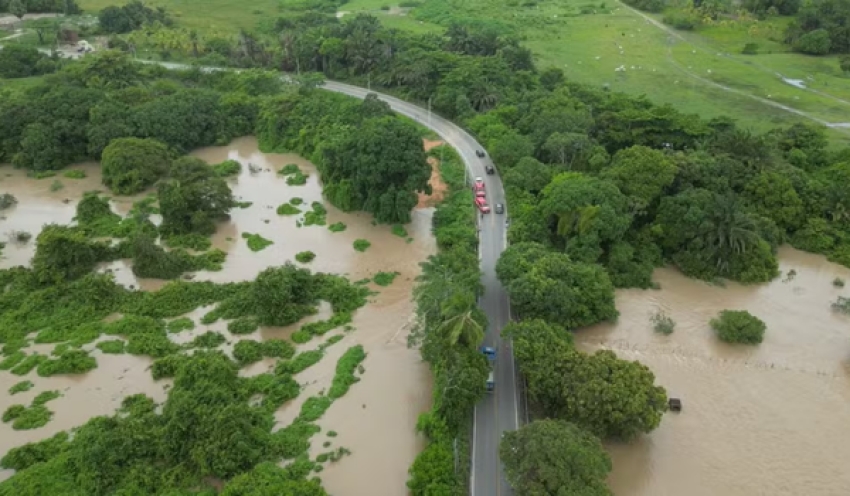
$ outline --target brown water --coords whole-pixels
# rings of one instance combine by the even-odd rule
[[[780,250],[780,266],[784,275],[769,284],[752,287],[729,284],[724,288],[688,279],[672,269],[659,269],[654,276],[663,288],[659,291],[618,290],[616,302],[621,315],[617,324],[596,326],[579,332],[577,341],[583,350],[612,349],[622,358],[638,360],[650,367],[671,396],[683,399],[683,412],[666,414],[659,429],[629,445],[608,444],[614,467],[609,483],[616,496],[729,496],[776,495],[837,496],[850,494],[850,365],[850,318],[832,312],[829,305],[839,295],[850,296],[850,289],[836,288],[831,283],[836,276],[850,282],[850,270],[828,262],[824,258],[787,248]],[[716,339],[707,322],[723,309],[746,309],[768,324],[763,344],[754,347],[725,345]],[[659,308],[677,321],[675,332],[668,337],[654,333],[648,317]],[[797,276],[786,275],[793,268]]]
[[[321,433],[314,438],[314,455],[343,445],[354,453],[335,464],[329,464],[321,475],[325,487],[334,495],[396,496],[406,493],[407,470],[424,443],[414,430],[417,416],[430,407],[430,376],[417,351],[406,348],[408,328],[414,308],[410,298],[419,263],[437,249],[430,231],[433,209],[416,209],[407,228],[411,241],[392,234],[388,226],[372,226],[370,215],[344,213],[326,203],[328,224],[344,222],[348,229],[335,234],[323,226],[296,227],[297,216],[277,216],[276,207],[294,197],[303,198],[306,210],[312,201],[323,201],[315,167],[297,155],[259,153],[255,138],[240,138],[225,147],[207,147],[192,154],[214,164],[232,158],[244,164],[242,174],[230,181],[235,197],[254,203],[246,209],[234,209],[230,220],[220,225],[212,243],[229,254],[221,272],[197,272],[195,280],[230,281],[252,280],[263,269],[293,260],[296,253],[310,249],[317,257],[308,266],[313,270],[347,275],[353,281],[373,276],[380,271],[401,273],[389,287],[371,287],[380,293],[354,315],[354,331],[346,334],[343,340],[327,349],[324,359],[295,378],[306,388],[299,397],[276,413],[280,428],[293,418],[306,398],[330,386],[337,359],[351,346],[362,343],[367,353],[363,380],[352,387],[347,395],[336,401],[319,422],[324,431],[335,430],[339,436],[332,439]],[[76,377],[38,378],[34,372],[22,379],[0,370],[0,409],[16,403],[26,404],[42,390],[59,389],[65,395],[47,405],[57,414],[44,428],[29,431],[13,431],[10,424],[0,424],[0,452],[81,424],[91,416],[112,413],[125,395],[143,392],[163,401],[165,382],[154,383],[147,370],[149,359],[127,355],[106,355],[93,351],[100,365],[91,373]],[[93,163],[85,166],[89,177],[82,180],[60,179],[66,187],[52,194],[49,190],[52,179],[33,180],[10,168],[0,169],[8,173],[0,184],[0,192],[12,191],[20,202],[15,208],[1,212],[0,231],[26,229],[35,235],[42,224],[51,222],[68,223],[74,215],[75,201],[86,191],[101,188],[99,171]],[[198,309],[188,315],[196,321],[196,329],[172,336],[176,342],[184,343],[209,329],[224,333],[230,341],[221,348],[228,352],[239,339],[286,338],[299,327],[263,328],[251,335],[231,336],[222,321],[205,327],[197,322],[208,309]],[[126,261],[117,261],[100,268],[112,270],[120,283],[148,289],[157,289],[163,281],[136,279]],[[34,251],[34,241],[23,247],[6,246],[1,267],[28,263]],[[276,170],[295,162],[310,178],[305,186],[288,186]],[[259,252],[249,251],[242,232],[258,233],[275,243]],[[37,384],[31,391],[10,397],[7,388],[25,378]],[[274,361],[263,361],[241,371],[245,376],[261,373],[274,366]],[[363,253],[353,250],[354,239],[368,239],[373,245]],[[133,199],[120,199],[112,208],[125,214]],[[331,310],[325,305],[305,323],[327,317]],[[300,346],[299,350],[315,348],[321,341],[317,339]],[[246,165],[250,163],[261,169],[253,174]],[[333,441],[332,448],[321,448],[325,440]]]

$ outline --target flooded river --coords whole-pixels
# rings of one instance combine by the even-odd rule
[[[747,287],[730,283],[724,288],[689,279],[671,269],[660,269],[654,274],[662,289],[658,291],[618,290],[616,303],[621,315],[618,322],[579,331],[577,345],[588,351],[603,348],[614,350],[621,358],[638,360],[651,368],[670,396],[683,399],[683,412],[666,414],[658,430],[628,445],[608,444],[614,467],[609,483],[616,496],[779,496],[838,496],[850,494],[850,318],[832,312],[829,305],[839,295],[850,296],[850,288],[835,288],[832,282],[837,276],[850,283],[850,271],[823,258],[784,247],[780,252],[781,277],[766,285]],[[754,347],[726,345],[716,340],[707,322],[723,309],[745,309],[765,321],[767,329],[763,343]],[[655,334],[648,317],[659,308],[676,321],[676,331],[669,336]]]
[[[355,314],[353,324],[356,330],[328,349],[324,359],[295,378],[307,387],[297,399],[282,407],[276,416],[281,426],[296,415],[304,398],[330,386],[337,359],[351,346],[362,343],[367,353],[364,377],[318,421],[324,432],[334,430],[338,433],[329,449],[321,445],[329,439],[323,432],[314,436],[312,455],[346,446],[353,454],[327,466],[320,475],[328,492],[338,496],[369,494],[375,496],[397,496],[406,493],[407,470],[425,441],[415,433],[416,416],[430,407],[430,373],[416,350],[407,349],[406,340],[414,309],[410,294],[421,262],[437,249],[430,231],[433,208],[415,209],[406,239],[392,234],[388,226],[374,226],[369,215],[342,212],[326,203],[328,225],[343,221],[347,230],[333,234],[326,226],[296,227],[297,216],[278,216],[275,208],[295,197],[302,198],[307,209],[312,201],[323,201],[315,167],[297,155],[259,153],[255,138],[239,138],[226,147],[207,147],[191,154],[214,164],[232,158],[244,165],[239,177],[229,181],[237,199],[253,203],[249,208],[234,209],[230,220],[219,225],[213,244],[229,253],[220,272],[197,272],[196,279],[220,282],[251,280],[263,269],[293,260],[296,253],[307,250],[317,254],[310,270],[344,274],[354,281],[374,276],[379,271],[400,273],[389,287],[371,286],[380,293]],[[33,372],[21,378],[0,370],[0,411],[15,403],[27,404],[42,390],[57,389],[65,395],[47,405],[56,415],[45,427],[29,431],[13,431],[10,424],[0,424],[0,456],[10,448],[80,425],[92,416],[112,413],[125,395],[145,393],[160,401],[165,398],[165,380],[154,384],[147,369],[150,359],[128,355],[105,355],[95,349],[92,353],[98,361],[98,368],[84,376],[40,378]],[[103,189],[97,164],[84,164],[88,177],[78,180],[61,177],[37,180],[5,166],[0,171],[0,192],[12,192],[20,203],[0,213],[0,235],[24,229],[36,235],[42,224],[71,222],[77,201],[85,191]],[[262,328],[253,335],[230,336],[221,321],[210,326],[198,325],[194,331],[175,336],[175,341],[186,342],[193,336],[212,329],[224,333],[231,341],[224,350],[240,339],[286,337],[298,328]],[[135,279],[128,263],[121,260],[103,267],[114,271],[117,281],[154,291],[164,282]],[[8,243],[0,267],[27,264],[34,251],[34,240],[26,244]],[[294,162],[309,176],[306,186],[288,186],[277,170]],[[243,232],[257,233],[275,243],[260,252],[251,252],[242,236]],[[9,396],[8,387],[25,378],[36,383],[31,391]],[[135,198],[120,198],[112,202],[114,210],[126,214]],[[246,375],[264,372],[274,362],[264,361],[242,370]],[[354,239],[368,239],[373,245],[363,253],[353,250]],[[197,321],[208,309],[200,309],[188,315]],[[51,192],[52,181],[62,181],[64,188]],[[328,316],[326,304],[313,320]],[[40,345],[39,352],[49,353],[53,346]],[[316,348],[317,339],[298,348]]]

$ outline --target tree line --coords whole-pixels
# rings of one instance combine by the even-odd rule
[[[430,172],[421,143],[421,132],[410,123],[394,115],[386,105],[371,97],[364,102],[299,86],[284,85],[276,75],[258,70],[239,73],[205,74],[195,70],[176,75],[162,68],[139,66],[119,52],[106,52],[77,63],[67,64],[41,84],[22,94],[11,95],[0,103],[0,161],[11,161],[15,166],[35,171],[55,170],[82,160],[103,160],[104,184],[117,194],[136,194],[169,175],[173,182],[160,186],[160,202],[173,191],[168,189],[182,174],[183,184],[202,179],[216,195],[195,194],[206,199],[210,219],[190,221],[206,225],[187,226],[192,212],[183,212],[184,220],[167,221],[165,229],[180,235],[192,231],[209,231],[211,218],[225,214],[233,204],[229,192],[212,170],[185,158],[173,163],[174,158],[197,147],[226,143],[235,137],[257,133],[264,151],[294,151],[314,160],[319,169],[328,199],[344,211],[361,210],[371,212],[380,223],[408,223],[419,192],[428,192]]]

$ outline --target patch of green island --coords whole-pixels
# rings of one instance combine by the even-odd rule
[[[267,239],[258,234],[249,233],[249,232],[242,233],[242,238],[247,240],[247,244],[250,250],[255,252],[260,251],[273,244],[273,241]]]
[[[4,423],[12,422],[12,428],[15,430],[26,430],[39,428],[47,424],[53,416],[53,412],[47,409],[45,404],[50,401],[57,398],[62,395],[57,391],[45,391],[35,397],[29,407],[19,404],[13,405],[7,408],[2,417]]]

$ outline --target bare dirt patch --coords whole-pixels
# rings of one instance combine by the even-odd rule
[[[426,208],[433,207],[442,201],[449,186],[444,183],[440,174],[440,162],[435,158],[429,157],[427,162],[431,165],[432,171],[429,183],[432,189],[431,195],[427,195],[423,193],[419,193],[419,200],[416,208]],[[440,140],[432,140],[423,139],[424,149],[427,151],[433,148],[445,144]]]

